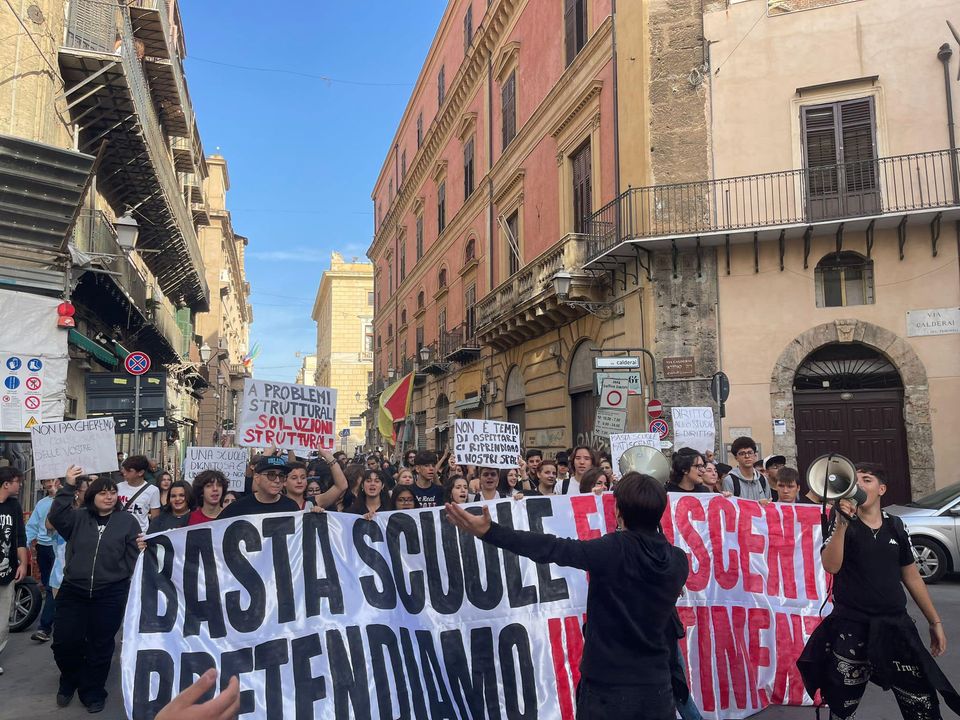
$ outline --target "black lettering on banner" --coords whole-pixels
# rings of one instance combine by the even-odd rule
[[[451,523],[446,521],[446,511],[438,513],[419,513],[431,605],[435,611],[441,614],[453,614],[459,611],[462,605],[464,592],[462,571],[458,545],[458,529]],[[446,570],[440,570],[436,536],[436,521],[440,522],[440,532]],[[445,577],[449,587],[447,593],[443,592],[443,581]]]
[[[327,648],[333,687],[335,717],[339,720],[348,720],[352,718],[367,720],[371,719],[369,691],[361,632],[359,626],[348,626],[345,631],[350,649],[349,656],[342,636],[338,630],[328,630],[326,634]]]
[[[403,557],[419,554],[422,550],[415,520],[411,515],[404,513],[395,513],[389,517],[386,532],[386,538],[397,594],[405,610],[411,614],[419,614],[424,609],[426,598],[425,584],[422,570],[409,571],[408,575],[410,588],[408,592],[405,575]],[[405,536],[406,550],[402,551],[400,545],[400,536]]]
[[[466,533],[460,533],[459,537],[464,573],[466,596],[470,603],[481,610],[491,610],[499,605],[503,595],[503,584],[500,572],[500,560],[498,548],[480,541]],[[481,584],[479,565],[478,550],[483,552],[486,583],[486,589]],[[479,508],[471,508],[467,511],[479,516],[483,510]]]
[[[257,645],[254,650],[255,664],[255,669],[265,671],[265,693],[264,704],[266,711],[266,720],[283,720],[283,689],[281,679],[281,667],[287,663],[289,659],[286,639],[275,639]]]
[[[445,683],[443,669],[438,658],[431,631],[427,630],[416,630],[415,634],[419,650],[420,666],[425,687],[425,691],[430,708],[429,717],[433,720],[457,720],[457,715]]]
[[[208,670],[216,667],[216,660],[207,652],[188,652],[180,654],[180,671],[178,692],[182,692],[196,681],[198,677]],[[214,689],[212,686],[197,702],[206,702],[214,697]]]
[[[523,585],[523,577],[521,569],[519,556],[510,551],[503,550],[502,554],[508,601],[511,608],[517,608],[531,605],[537,602],[537,596],[536,587],[532,585]],[[513,529],[513,511],[514,501],[510,500],[496,504],[497,522],[506,527]]]
[[[136,720],[152,719],[172,698],[174,667],[172,658],[165,650],[140,650],[137,654],[134,676],[134,683],[132,703],[132,717]],[[150,697],[152,678],[155,674],[158,679],[158,692],[155,698]]]
[[[374,684],[380,718],[395,718],[399,720],[407,720],[411,717],[408,691],[403,669],[401,652],[396,634],[390,626],[376,624],[367,626],[366,630],[374,674]],[[389,653],[391,669],[397,693],[399,715],[394,713],[389,677],[384,656],[384,649]]]
[[[326,698],[325,678],[321,676],[312,676],[311,663],[312,658],[322,655],[322,646],[319,634],[315,633],[307,636],[293,639],[291,645],[293,662],[296,720],[311,720],[315,717],[314,708],[315,701]]]
[[[272,540],[272,554],[277,601],[277,623],[285,623],[296,619],[296,605],[294,594],[292,576],[287,537],[295,532],[295,518],[291,516],[265,518],[262,522],[263,536]]]
[[[538,716],[538,701],[534,675],[534,668],[529,637],[526,629],[522,624],[514,623],[502,628],[498,641],[499,658],[503,683],[503,694],[506,711],[507,720],[532,720]],[[520,698],[522,694],[522,711],[520,707]]]
[[[551,574],[551,567],[549,563],[537,563],[537,570],[540,599],[541,604],[569,598],[569,592],[566,581],[562,578],[554,578]],[[530,530],[539,534],[544,534],[542,518],[547,517],[552,517],[552,504],[548,498],[532,498],[525,502]]]
[[[240,676],[253,671],[253,648],[248,647],[221,654],[219,679],[221,692],[225,689],[232,677],[237,675],[241,689],[244,683]],[[238,715],[254,712],[255,708],[254,690],[241,690]]]
[[[382,543],[384,539],[382,531],[377,523],[361,519],[355,522],[353,526],[353,540],[358,556],[373,572],[375,576],[367,575],[359,576],[359,582],[367,603],[376,608],[386,610],[395,609],[397,604],[397,594],[389,566],[383,555],[365,542],[365,538],[369,538],[373,542]],[[382,589],[378,589],[374,576],[379,579],[379,583]]]
[[[226,637],[226,631],[220,601],[221,596],[217,571],[217,566],[212,543],[212,531],[208,528],[197,528],[186,533],[183,570],[183,589],[185,612],[183,627],[183,637],[199,635],[201,623],[207,622],[209,635],[212,639]],[[204,600],[199,599],[199,574],[201,562],[204,576]]]
[[[417,660],[417,656],[413,646],[413,641],[409,629],[402,627],[399,630],[401,646],[403,653],[407,675],[409,680],[414,712],[414,716],[419,720],[428,717],[427,713],[420,669]]]
[[[464,643],[463,633],[459,630],[441,631],[440,639],[444,662],[451,689],[461,717],[482,718],[489,716],[490,720],[499,720],[498,685],[494,658],[493,631],[489,626],[471,629],[470,638],[470,661],[468,665]]]
[[[321,615],[321,599],[325,597],[328,601],[330,614],[339,615],[344,613],[343,595],[329,537],[328,519],[324,513],[306,513],[302,516],[304,583],[304,592],[308,617]],[[322,577],[317,565],[318,556],[322,557],[324,574]]]
[[[148,548],[145,554],[141,583],[141,603],[139,625],[139,633],[164,633],[172,631],[176,622],[178,605],[177,591],[172,580],[174,553],[172,543],[167,536],[161,535],[148,540]],[[166,609],[163,615],[159,615],[159,595],[164,596]],[[158,561],[158,547],[164,548],[162,567]]]
[[[246,520],[235,520],[224,529],[222,549],[226,566],[250,597],[250,604],[245,611],[241,606],[241,592],[237,590],[227,592],[224,598],[227,616],[231,626],[237,631],[243,633],[253,632],[263,624],[266,611],[266,589],[262,579],[240,548],[241,542],[247,552],[258,552],[262,550],[262,540],[260,534],[254,525]]]

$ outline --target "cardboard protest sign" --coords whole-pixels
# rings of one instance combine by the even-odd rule
[[[573,720],[588,580],[583,570],[536,563],[485,544],[448,523],[442,508],[377,513],[373,520],[340,513],[301,513],[248,516],[152,535],[134,573],[123,629],[122,685],[127,716],[135,720],[149,718],[208,668],[216,668],[221,679],[239,676],[242,716],[251,718],[446,717],[534,717]],[[818,611],[828,591],[818,551],[821,538],[818,507],[744,501],[715,494],[673,494],[662,520],[664,534],[691,557],[686,593],[676,603],[688,633],[681,646],[693,696],[707,718],[746,718],[769,704],[810,704],[794,662],[819,621]],[[493,501],[490,515],[509,527],[586,540],[617,530],[613,497],[609,493]]]
[[[36,477],[41,480],[64,476],[67,468],[71,465],[81,467],[86,474],[114,472],[118,470],[117,449],[114,417],[102,417],[88,419],[38,424],[31,427],[31,438]]]
[[[245,486],[245,473],[249,455],[249,451],[243,448],[201,447],[187,447],[183,463],[183,478],[188,482],[192,482],[197,473],[210,468],[221,472],[227,477],[230,491],[244,492]]]
[[[454,442],[453,453],[455,462],[461,465],[474,465],[497,468],[517,468],[520,453],[520,431],[519,424],[487,420],[456,419],[454,425]]]
[[[716,449],[716,433],[712,407],[674,407],[671,412],[674,424],[674,445],[675,449],[687,447],[703,452]]]
[[[333,450],[336,434],[335,428],[337,393],[335,389],[252,379],[248,378],[245,382],[240,405],[240,416],[237,433],[237,444],[247,447],[262,447],[273,446],[280,449],[293,450],[304,456],[313,450]]]
[[[625,451],[631,447],[640,446],[648,446],[659,450],[661,446],[658,433],[619,433],[610,435],[611,464],[614,472],[619,477],[620,459]]]

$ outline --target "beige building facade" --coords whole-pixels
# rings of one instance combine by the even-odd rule
[[[317,330],[314,382],[308,384],[337,389],[336,429],[339,435],[337,448],[351,454],[365,442],[366,431],[367,389],[372,371],[373,351],[373,266],[355,259],[346,262],[340,253],[333,252],[329,269],[322,274],[312,314]]]
[[[297,374],[295,383],[303,385],[316,385],[317,356],[314,354],[303,355],[301,367]]]

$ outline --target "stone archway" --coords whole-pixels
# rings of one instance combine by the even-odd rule
[[[918,497],[935,490],[934,460],[932,449],[932,429],[927,374],[921,361],[908,342],[891,331],[873,324],[853,319],[840,319],[813,327],[796,337],[784,350],[774,366],[771,378],[770,393],[772,417],[786,419],[786,434],[773,436],[773,453],[785,455],[789,463],[795,464],[797,456],[793,384],[798,369],[809,354],[826,344],[857,342],[875,349],[886,357],[897,369],[902,379],[904,395],[904,420],[907,438],[907,452],[913,497]]]

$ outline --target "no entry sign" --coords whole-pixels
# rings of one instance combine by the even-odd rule
[[[669,426],[665,419],[659,418],[651,421],[649,428],[649,432],[659,434],[660,440],[665,440],[669,434]]]
[[[151,361],[148,355],[140,351],[134,351],[128,355],[124,363],[124,367],[129,374],[136,376],[142,375],[149,371],[151,365]]]
[[[663,412],[662,402],[656,399],[651,399],[647,405],[647,413],[652,419],[660,418]]]

